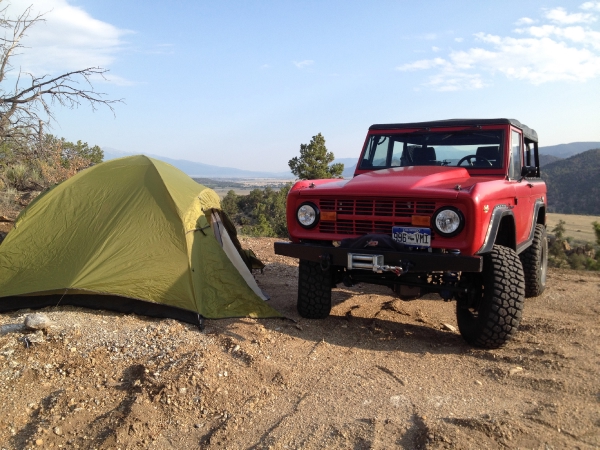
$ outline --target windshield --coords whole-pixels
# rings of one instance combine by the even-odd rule
[[[457,166],[483,168],[501,168],[503,161],[502,147],[503,132],[499,130],[486,131],[474,130],[475,131],[446,132],[400,133],[396,134],[374,135],[369,138],[359,169],[381,169],[385,168],[423,165],[430,166]]]

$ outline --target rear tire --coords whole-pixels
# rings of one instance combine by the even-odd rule
[[[484,256],[484,265],[482,274],[468,274],[469,291],[476,292],[475,296],[459,298],[456,311],[458,326],[462,336],[471,345],[484,348],[499,348],[511,339],[517,329],[521,319],[524,304],[525,286],[524,276],[521,261],[515,251],[506,247],[494,245],[492,251]]]
[[[324,271],[319,263],[303,260],[299,260],[299,267],[298,290],[297,310],[302,317],[310,319],[323,319],[329,316],[331,309],[332,270],[329,268]]]
[[[546,278],[548,262],[548,247],[546,231],[546,227],[538,224],[535,229],[532,245],[519,255],[522,263],[525,277],[525,297],[535,297],[540,295],[544,292],[546,285]]]

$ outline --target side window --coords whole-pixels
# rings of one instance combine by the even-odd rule
[[[521,171],[522,165],[522,153],[521,134],[513,130],[511,133],[511,145],[509,167],[509,179],[516,179],[520,178]]]
[[[367,151],[366,151],[361,164],[361,168],[366,169],[373,167],[384,167],[386,166],[388,150],[390,140],[389,136],[374,136],[369,140]]]
[[[531,165],[532,157],[531,143],[525,141],[524,150],[524,164],[525,166],[529,166]]]
[[[392,151],[391,164],[390,162],[391,167],[397,167],[402,166],[403,143],[404,142],[393,142],[393,147]]]

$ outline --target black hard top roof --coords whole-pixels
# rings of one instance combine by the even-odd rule
[[[372,130],[393,129],[420,128],[430,128],[443,127],[464,126],[493,125],[499,125],[510,124],[522,130],[525,138],[533,141],[538,142],[538,137],[536,131],[514,119],[499,118],[497,119],[453,119],[433,121],[409,123],[383,124],[374,124],[368,129]]]

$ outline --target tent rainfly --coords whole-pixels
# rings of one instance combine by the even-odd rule
[[[39,196],[19,215],[14,227],[0,246],[0,311],[69,304],[160,317],[170,317],[196,324],[200,318],[253,317],[280,317],[279,313],[269,306],[246,265],[234,229],[223,226],[229,221],[220,209],[219,196],[212,190],[199,184],[169,164],[141,155],[108,161],[87,169]]]

